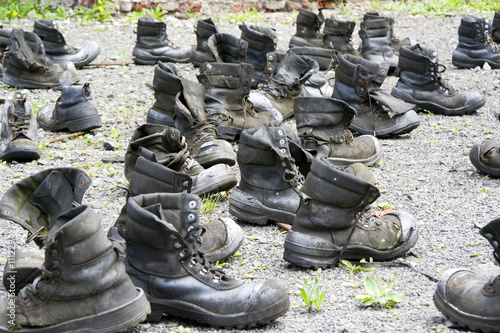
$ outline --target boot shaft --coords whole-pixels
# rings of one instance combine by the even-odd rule
[[[166,23],[158,21],[152,17],[148,15],[144,15],[143,17],[139,18],[136,31],[137,35],[137,45],[146,48],[158,48],[169,45],[168,37],[166,31]]]
[[[153,84],[155,99],[153,106],[148,112],[147,121],[148,123],[159,124],[170,126],[174,126],[175,104],[175,99],[177,94],[182,91],[181,72],[173,63],[166,63],[160,62],[155,66]]]
[[[209,18],[202,20],[198,20],[195,33],[197,38],[197,50],[200,51],[200,50],[209,51],[207,43],[208,39],[214,34],[218,33],[218,29],[214,22],[213,22],[211,18]]]
[[[46,53],[55,54],[63,54],[68,53],[66,42],[62,33],[58,30],[56,25],[53,20],[42,19],[44,20],[36,20],[34,24],[34,28],[33,32],[39,36],[43,42]]]
[[[245,24],[238,26],[242,32],[240,37],[248,42],[247,57],[247,61],[253,65],[255,71],[263,71],[266,67],[266,57],[267,53],[275,51],[277,46],[277,35],[275,30],[270,28]]]
[[[207,44],[209,48],[214,56],[217,62],[226,63],[242,63],[247,62],[247,55],[248,43],[247,41],[233,35],[226,33],[215,33],[208,39]]]
[[[500,53],[500,51],[496,43],[491,41],[491,27],[489,19],[479,18],[468,16],[466,16],[461,19],[461,23],[458,30],[459,38],[459,43],[457,47],[469,50],[479,50],[486,49],[493,53]]]
[[[437,52],[435,50],[424,48],[418,44],[410,47],[401,47],[400,51],[398,67],[399,69],[399,78],[402,82],[411,87],[417,87],[426,90],[435,90],[436,88],[435,84],[440,77],[439,74],[439,65]]]
[[[321,48],[317,47],[294,47],[290,50],[300,56],[308,57],[316,61],[319,67],[319,71],[326,71],[332,68],[332,63],[337,56],[337,51],[330,49]]]
[[[352,34],[354,30],[355,26],[355,22],[349,21],[338,20],[333,18],[329,18],[325,20],[324,37],[324,45],[325,47],[334,49],[341,53],[346,53],[353,54],[354,50],[351,44]]]
[[[308,10],[304,9],[300,9],[298,14],[296,23],[297,27],[296,32],[296,36],[302,37],[307,39],[310,38],[314,39],[315,38],[320,38],[320,34],[319,32],[323,21],[321,13],[318,15]]]

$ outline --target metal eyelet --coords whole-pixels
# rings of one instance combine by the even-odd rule
[[[193,200],[188,203],[189,208],[193,209],[197,207],[196,202],[197,201]]]
[[[191,222],[195,220],[196,216],[192,213],[190,213],[187,218],[189,218],[187,219]]]

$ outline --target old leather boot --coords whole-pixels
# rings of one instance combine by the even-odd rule
[[[466,16],[461,19],[461,23],[458,30],[459,38],[459,42],[453,53],[452,60],[453,65],[462,68],[473,68],[477,66],[482,67],[486,62],[493,69],[500,69],[500,46],[491,40],[491,23],[489,19],[478,18],[470,16]]]
[[[388,71],[387,67],[381,65],[356,56],[345,54],[347,55],[339,55],[339,64],[336,69],[333,97],[344,101],[352,107],[356,109],[357,113],[349,128],[352,130],[362,134],[369,134],[381,138],[404,134],[409,132],[419,126],[420,122],[419,117],[413,109],[415,106],[404,102],[391,96],[386,92],[381,90],[381,86],[387,75]]]
[[[312,46],[323,47],[323,34],[319,33],[324,20],[323,16],[321,11],[317,14],[305,9],[300,8],[299,11],[296,22],[296,34],[291,37],[289,44],[289,49],[298,46]]]
[[[500,326],[500,274],[491,276],[484,276],[467,269],[450,269],[441,276],[437,285],[433,298],[435,306],[448,318],[452,321],[475,331],[490,332],[499,332]],[[480,234],[487,239],[494,248],[494,257],[497,263],[500,263],[500,253],[498,245],[500,241],[500,218],[493,220],[480,230]]]
[[[137,40],[133,50],[134,62],[139,65],[153,65],[160,61],[164,62],[185,63],[190,61],[193,50],[192,46],[179,48],[174,47],[168,39],[166,31],[166,24],[155,19],[147,14],[138,19],[137,32]]]
[[[127,205],[126,234],[126,262],[127,272],[136,286],[144,289],[151,305],[152,312],[148,320],[154,322],[160,321],[163,315],[185,318],[217,328],[245,328],[266,324],[287,312],[289,305],[289,298],[285,288],[278,280],[270,279],[261,283],[243,284],[234,279],[228,277],[220,270],[213,267],[200,251],[202,239],[202,226],[199,222],[200,199],[191,194],[180,193],[178,194],[149,194],[129,198]]]
[[[30,284],[21,290],[17,296],[2,297],[0,301],[0,310],[3,314],[1,324],[2,328],[6,328],[29,332],[41,331],[50,332],[74,332],[80,330],[107,332],[113,332],[135,326],[145,320],[150,310],[145,293],[139,288],[135,287],[126,273],[124,265],[118,259],[118,255],[103,231],[99,219],[90,207],[81,206],[71,209],[58,216],[48,234],[46,240],[45,259],[43,273]],[[11,302],[15,302],[14,314],[9,317]]]
[[[296,136],[290,128],[283,124],[282,126],[264,125],[256,129],[246,130],[242,132],[238,147],[237,160],[241,174],[239,185],[231,192],[229,199],[229,212],[240,220],[261,225],[267,224],[270,220],[279,222],[292,223],[300,202],[300,187],[304,177],[307,173],[313,156],[302,149]],[[287,136],[295,135],[293,139]]]
[[[196,26],[195,31],[197,42],[196,48],[192,54],[191,61],[195,67],[199,67],[202,64],[206,62],[215,62],[216,60],[207,43],[209,38],[214,34],[218,33],[218,30],[215,24],[210,17],[203,20],[198,20]]]
[[[372,184],[354,175],[349,174],[336,168],[325,158],[317,158],[312,161],[311,169],[305,180],[302,190],[300,207],[294,219],[292,228],[286,235],[284,247],[284,259],[293,264],[304,267],[323,268],[335,266],[341,259],[358,260],[372,258],[376,261],[393,259],[404,254],[416,243],[418,236],[417,224],[414,218],[406,212],[398,211],[392,211],[378,218],[368,205],[375,201],[380,195],[379,190]]]
[[[53,103],[42,106],[37,113],[37,121],[39,126],[44,129],[50,131],[59,131],[67,129],[69,132],[88,131],[102,126],[101,118],[93,101],[89,84],[87,83],[82,86],[76,85],[66,86],[62,88],[61,95],[57,100],[55,104]]]
[[[185,139],[176,128],[169,127],[161,125],[145,124],[138,127],[135,131],[130,141],[125,157],[125,175],[129,182],[133,174],[137,159],[142,156],[154,162],[178,172],[182,172],[188,175],[193,179],[192,184],[192,192],[199,195],[215,192],[226,191],[234,187],[237,182],[235,174],[231,167],[225,164],[218,164],[206,169],[204,168],[190,156]]]
[[[156,193],[172,193],[191,192],[192,186],[192,180],[190,176],[182,172],[175,171],[154,161],[149,160],[143,156],[139,156],[136,161],[135,166],[129,179],[128,193],[127,197],[143,194]],[[205,232],[202,236],[203,240],[203,244],[202,249],[207,259],[213,262],[222,260],[234,254],[242,244],[244,236],[243,231],[232,219],[220,217],[214,219],[208,223],[204,223]],[[125,228],[126,204],[122,210],[114,226],[123,238],[125,234]],[[122,238],[120,241],[126,242]]]
[[[343,101],[332,98],[314,97],[296,97],[294,104],[295,114],[297,126],[297,132],[304,148],[317,157],[327,157],[332,164],[339,166],[347,166],[354,163],[362,163],[368,166],[375,165],[382,157],[382,146],[375,136],[365,135],[354,137],[348,127],[356,114],[356,110]]]
[[[281,114],[283,119],[287,119],[293,116],[294,112],[293,102],[295,98],[302,95],[302,88],[306,81],[314,74],[318,72],[319,68],[317,62],[310,58],[298,55],[290,49],[283,55],[273,52],[267,54],[268,61],[268,72],[271,73],[267,84],[261,86],[259,91],[252,93],[249,99],[257,111],[262,112],[271,112],[277,120]]]
[[[21,289],[30,284],[39,276],[42,274],[42,270],[45,259],[45,254],[43,250],[38,248],[24,248],[16,247],[13,256],[8,257],[4,267],[3,276],[3,283],[5,290],[13,290],[15,295],[17,295]]]
[[[326,48],[334,49],[342,54],[356,54],[356,52],[351,44],[352,36],[355,26],[355,22],[349,21],[338,20],[332,17],[325,19],[324,36],[323,43]]]
[[[492,40],[498,44],[500,44],[500,11],[496,11],[492,22]]]
[[[158,62],[154,69],[153,86],[155,98],[155,102],[148,112],[147,117],[147,123],[164,125],[172,127],[175,126],[175,103],[177,94],[183,90],[180,78],[182,75],[178,68],[172,63],[168,63]]]
[[[472,163],[480,172],[496,177],[500,177],[500,141],[489,137],[484,137],[476,142],[473,146],[470,152],[469,156]]]
[[[254,78],[253,85],[254,89],[258,83],[265,83],[266,80],[263,74],[266,69],[267,57],[267,53],[276,51],[277,43],[277,35],[274,29],[261,26],[249,25],[242,24],[239,27],[242,32],[240,37],[244,40],[248,42],[247,57],[247,62],[254,66]]]
[[[215,121],[217,128],[217,137],[226,140],[237,140],[242,130],[250,128],[257,128],[263,124],[267,124],[275,119],[271,113],[267,112],[263,112],[257,113],[248,101],[248,96],[250,92],[253,72],[253,65],[246,63],[204,63],[200,68],[200,73],[197,77],[198,81],[204,85],[206,93],[205,98],[206,109],[208,114],[208,119]]]
[[[217,62],[226,63],[238,63],[247,62],[247,56],[248,42],[236,36],[226,33],[217,33],[208,38],[207,44],[209,48],[214,56]]]
[[[435,113],[451,116],[456,115],[461,115],[473,113],[484,105],[486,101],[484,97],[477,89],[473,89],[468,92],[460,92],[450,87],[440,74],[444,72],[446,67],[438,63],[437,51],[431,49],[425,48],[418,44],[410,47],[401,47],[399,58],[399,79],[396,85],[391,92],[393,96],[416,105],[420,108],[428,110]]]
[[[20,162],[36,160],[40,158],[37,142],[37,126],[32,105],[26,101],[26,97],[20,93],[16,93],[12,98],[6,100],[2,110],[1,119],[2,123],[0,135],[0,159],[9,162],[14,160]]]
[[[395,70],[398,64],[398,58],[394,53],[391,47],[391,39],[390,30],[391,28],[389,22],[392,19],[381,17],[377,19],[371,18],[367,20],[363,20],[360,27],[359,34],[362,41],[360,48],[363,58],[364,58],[372,62],[378,63],[389,67],[391,72]]]
[[[44,20],[36,20],[34,24],[34,28],[33,32],[39,36],[43,43],[47,57],[55,62],[63,62],[70,61],[77,67],[81,67],[89,64],[100,54],[100,48],[98,44],[92,41],[88,41],[82,48],[77,48],[67,45],[63,35],[58,29],[54,20],[42,19]]]
[[[64,86],[73,84],[79,81],[75,67],[72,62],[66,62],[54,63],[46,56],[43,44],[39,37],[34,33],[24,31],[20,29],[13,29],[11,37],[11,47],[3,64],[6,69],[3,75],[3,82],[8,85],[13,87],[34,89],[47,88],[61,89]]]

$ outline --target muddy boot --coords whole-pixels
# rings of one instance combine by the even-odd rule
[[[252,86],[254,89],[258,83],[266,83],[266,80],[263,74],[266,69],[267,57],[267,53],[276,51],[277,43],[277,35],[275,30],[270,28],[259,26],[241,24],[239,27],[242,32],[240,37],[248,42],[247,57],[247,62],[252,64],[254,67],[254,80]]]
[[[147,14],[138,19],[137,32],[137,40],[133,52],[133,61],[139,65],[154,65],[160,61],[165,62],[182,63],[186,63],[190,61],[193,50],[191,46],[187,47],[177,48],[171,45],[166,32],[166,24],[155,19]]]
[[[217,62],[224,63],[240,63],[247,62],[247,56],[248,42],[240,38],[230,34],[224,33],[215,33],[208,39],[207,44],[209,48],[214,56]]]
[[[159,62],[155,67],[154,71],[153,84],[155,99],[154,105],[149,109],[147,116],[147,123],[154,124],[159,124],[172,127],[175,126],[175,103],[177,94],[182,91],[181,74],[180,70],[172,63],[165,63]]]
[[[134,171],[137,159],[141,156],[160,165],[171,169],[178,172],[182,172],[188,175],[192,178],[192,192],[198,195],[229,190],[235,186],[237,182],[235,174],[231,167],[225,164],[218,164],[206,169],[193,159],[190,155],[184,138],[177,129],[170,127],[159,125],[146,124],[138,127],[135,131],[130,141],[125,157],[125,177],[130,181]]]
[[[100,54],[100,46],[96,42],[89,41],[80,49],[67,45],[63,35],[61,33],[57,28],[56,21],[44,19],[42,20],[36,20],[34,24],[34,28],[33,32],[39,36],[43,43],[47,57],[55,62],[63,62],[70,61],[77,67],[81,67],[89,64]]]
[[[394,53],[391,47],[391,42],[389,19],[384,17],[377,19],[362,20],[360,28],[359,35],[362,41],[360,48],[361,53],[364,58],[372,62],[384,65],[384,66],[388,67],[390,72],[394,72],[398,63],[398,58]]]
[[[181,193],[179,194],[149,194],[129,198],[127,205],[126,234],[125,238],[127,243],[126,258],[127,272],[136,286],[144,289],[153,310],[147,320],[154,322],[160,321],[163,315],[185,318],[217,328],[245,328],[266,324],[284,314],[289,308],[289,298],[283,285],[273,278],[262,283],[244,284],[226,276],[222,271],[213,267],[200,250],[202,243],[202,226],[199,222],[200,199],[191,194]]]
[[[311,97],[299,97],[295,99],[295,114],[297,126],[297,132],[302,141],[303,147],[313,155],[317,157],[327,157],[330,163],[339,166],[347,166],[354,163],[362,163],[368,166],[375,165],[382,157],[382,146],[375,136],[365,135],[354,137],[348,128],[357,111],[344,102],[333,98]]]
[[[133,327],[145,320],[150,310],[145,293],[139,288],[135,287],[126,273],[124,265],[118,259],[118,255],[103,231],[99,219],[90,207],[80,206],[69,210],[58,216],[47,236],[44,267],[43,273],[31,284],[22,289],[15,298],[1,298],[0,303],[0,310],[3,314],[1,326],[29,332],[40,331],[40,327],[47,332],[74,332],[80,330],[107,332],[113,332]],[[15,300],[15,314],[9,318],[9,305]]]
[[[332,18],[327,18],[325,21],[324,36],[323,43],[326,48],[334,49],[342,54],[356,54],[356,52],[351,44],[352,36],[355,26],[355,22],[351,21],[345,21],[339,20]]]
[[[93,101],[89,84],[87,83],[82,86],[78,85],[66,86],[62,88],[61,96],[57,100],[55,104],[48,104],[41,107],[38,112],[37,117],[38,125],[42,128],[49,131],[59,131],[67,129],[69,132],[88,131],[102,126],[101,118]]]
[[[486,276],[478,274],[470,270],[460,269],[451,269],[442,274],[437,285],[433,298],[435,306],[448,318],[453,322],[469,328],[474,331],[491,332],[498,332],[500,325],[500,274],[495,274],[492,276]],[[493,220],[480,230],[480,234],[488,240],[494,249],[494,257],[497,263],[500,264],[500,253],[498,245],[500,241],[500,218]]]
[[[452,60],[452,64],[460,68],[473,68],[477,66],[482,67],[486,62],[492,69],[496,69],[500,68],[500,46],[491,40],[491,28],[489,19],[477,18],[469,16],[466,16],[461,19],[461,23],[458,30],[459,38],[459,42],[453,53]]]
[[[37,142],[37,126],[32,105],[26,101],[26,97],[20,93],[16,93],[12,98],[6,100],[2,109],[1,120],[2,122],[0,136],[0,159],[9,162],[14,161],[23,162],[27,162],[39,159],[40,155]]]
[[[182,172],[175,171],[167,167],[141,156],[136,160],[135,167],[129,180],[128,197],[135,196],[142,194],[159,193],[172,193],[191,192],[192,186],[192,180],[190,176]],[[205,232],[202,237],[204,239],[202,249],[207,259],[214,262],[223,260],[232,255],[238,250],[242,243],[244,237],[243,230],[232,220],[228,218],[216,218],[209,222],[204,224]],[[122,237],[119,241],[124,242],[125,228],[126,204],[122,210],[114,226]]]
[[[392,96],[414,104],[418,107],[436,113],[451,116],[458,115],[471,114],[484,105],[486,101],[484,96],[476,89],[473,89],[468,92],[460,92],[450,87],[440,74],[444,72],[446,67],[438,63],[437,51],[431,49],[425,48],[418,44],[414,46],[401,48],[399,58],[399,79],[396,85],[391,92]]]
[[[199,67],[202,64],[206,62],[215,62],[216,60],[207,43],[208,39],[214,34],[218,33],[218,30],[215,24],[210,17],[206,19],[197,21],[197,25],[195,31],[197,41],[197,45],[195,49],[192,54],[191,61],[195,67]]]
[[[4,61],[5,72],[3,76],[3,82],[8,85],[13,87],[34,89],[47,88],[61,89],[64,86],[74,84],[79,81],[75,67],[72,62],[53,63],[45,54],[43,43],[36,34],[18,29],[13,29],[11,37],[11,48],[8,55]]]
[[[317,158],[312,161],[311,169],[304,182],[300,207],[293,222],[292,229],[287,233],[284,246],[284,259],[293,264],[304,267],[321,268],[336,266],[341,259],[357,260],[373,258],[374,261],[390,260],[402,255],[406,252],[416,243],[418,236],[417,224],[414,218],[406,212],[398,211],[392,211],[378,218],[368,205],[375,201],[380,195],[379,190],[369,182],[340,170],[335,167],[325,158]]]
[[[277,126],[265,125],[255,129],[243,131],[240,139],[237,156],[237,160],[241,174],[241,179],[238,186],[231,193],[229,199],[229,212],[240,220],[255,224],[264,225],[271,221],[292,223],[300,202],[300,187],[313,157],[307,152],[302,149],[298,143],[298,137],[293,140],[288,137],[292,131],[285,125]]]
[[[306,81],[314,74],[318,72],[319,68],[318,63],[309,57],[299,56],[290,49],[283,56],[275,52],[268,53],[268,71],[272,73],[267,84],[260,87],[262,88],[251,95],[250,100],[256,110],[260,112],[271,112],[277,119],[281,115],[284,120],[292,117],[294,113],[293,100],[302,95],[302,89]]]
[[[334,90],[333,97],[344,101],[352,107],[356,109],[357,113],[349,128],[352,130],[362,134],[369,134],[381,138],[404,134],[409,132],[419,126],[420,122],[419,117],[413,109],[415,106],[394,98],[380,88],[387,75],[387,68],[379,64],[374,63],[359,57],[348,55],[339,55],[339,64],[336,69]]]
[[[475,167],[481,172],[488,175],[495,177],[500,177],[500,141],[489,137],[485,137],[477,141],[473,146],[470,152],[470,160]]]
[[[263,124],[267,124],[276,119],[270,112],[263,112],[257,113],[247,99],[251,88],[253,70],[253,66],[249,64],[215,63],[205,63],[200,68],[200,73],[197,77],[199,82],[203,84],[206,92],[205,99],[206,108],[208,115],[208,119],[215,121],[217,128],[217,137],[226,140],[237,140],[240,134],[243,129],[256,128]]]
[[[324,19],[321,11],[318,15],[308,10],[304,9],[300,9],[297,17],[296,24],[296,34],[292,36],[292,37],[289,43],[289,48],[300,46],[312,46],[323,47],[323,34],[320,33],[320,29],[323,23]]]
[[[494,17],[492,23],[492,40],[498,44],[500,44],[500,11],[496,11],[498,12],[495,12]]]

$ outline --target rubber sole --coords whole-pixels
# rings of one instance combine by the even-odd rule
[[[49,126],[45,126],[42,122],[38,122],[38,125],[43,129],[49,131],[61,131],[67,129],[71,132],[88,131],[97,128],[102,127],[102,122],[100,116],[95,116],[91,117],[87,117],[79,119],[72,121],[68,121],[57,125],[53,127]]]
[[[5,72],[2,78],[2,79],[5,84],[9,86],[21,88],[34,89],[47,89],[51,88],[60,90],[62,87],[62,85],[58,83],[57,84],[51,83],[42,83],[23,79],[17,78],[11,76],[6,73]]]
[[[389,138],[393,136],[403,135],[412,131],[420,125],[420,120],[415,119],[414,121],[409,121],[402,125],[400,125],[396,128],[392,127],[379,131],[369,131],[356,125],[352,122],[348,129],[364,135],[372,135],[378,138]],[[415,112],[413,111],[407,111],[410,112]]]
[[[491,69],[500,69],[500,63],[496,63],[491,61],[487,59],[473,58],[461,52],[454,50],[452,57],[452,64],[459,68],[464,68],[469,69],[477,67],[483,68],[484,64],[487,62]]]
[[[37,147],[33,146],[24,146],[11,147],[7,146],[7,147],[0,155],[0,160],[9,161],[27,162],[37,160],[41,157]]]

